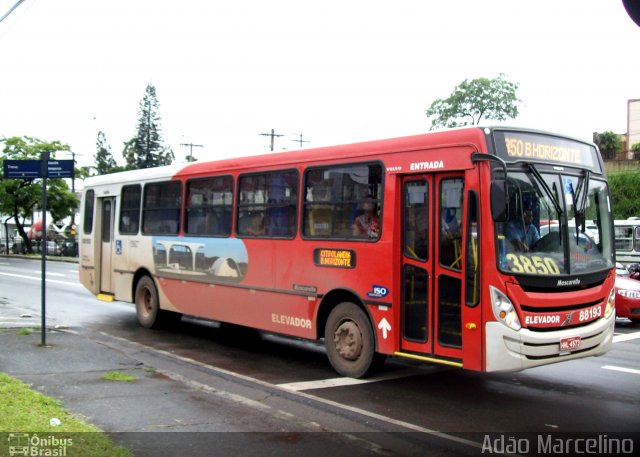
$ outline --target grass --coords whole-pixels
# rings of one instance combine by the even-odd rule
[[[18,335],[24,336],[32,334],[31,333],[31,331],[27,328],[22,328],[18,331]]]
[[[0,433],[9,433],[9,440],[12,434],[37,434],[42,439],[52,435],[58,440],[66,440],[66,455],[71,456],[131,457],[133,454],[128,450],[115,446],[110,439],[95,427],[80,420],[62,408],[59,401],[41,394],[30,389],[26,384],[3,373],[0,374]],[[51,426],[50,421],[53,417],[60,420],[61,424],[55,427]],[[9,449],[6,444],[0,445],[0,454]],[[49,449],[46,445],[38,448],[45,453]]]
[[[106,373],[102,377],[102,379],[111,381],[124,382],[133,382],[137,380],[137,376],[117,371],[111,371]]]

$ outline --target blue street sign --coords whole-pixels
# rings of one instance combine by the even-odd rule
[[[49,160],[47,163],[47,178],[73,178],[74,161],[72,160]]]
[[[5,179],[32,179],[41,177],[41,160],[4,160],[3,164],[4,176]]]
[[[5,160],[3,163],[4,179],[29,179],[42,178],[42,171],[41,166],[42,162],[39,160]],[[72,178],[74,170],[74,160],[49,160],[47,163],[47,178]]]

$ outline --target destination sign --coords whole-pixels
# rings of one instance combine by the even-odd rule
[[[494,136],[497,155],[508,162],[521,161],[528,161],[543,162],[560,165],[584,167],[600,172],[601,170],[595,147],[588,144],[570,139],[541,134],[512,131],[495,131]]]
[[[356,252],[351,250],[331,249],[314,249],[314,264],[317,266],[339,268],[354,268],[356,264]]]
[[[42,162],[39,160],[4,160],[3,165],[4,179],[31,179],[42,178]],[[72,178],[74,170],[74,160],[49,160],[47,163],[46,178]]]

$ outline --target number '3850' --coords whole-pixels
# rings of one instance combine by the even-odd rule
[[[560,274],[560,270],[557,264],[553,258],[549,257],[517,255],[512,253],[506,255],[506,257],[512,272],[519,273],[524,273],[544,275],[556,275]]]

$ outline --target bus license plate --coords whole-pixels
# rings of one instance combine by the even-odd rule
[[[581,336],[578,336],[574,337],[564,338],[560,340],[560,351],[572,351],[578,349],[581,343]]]

